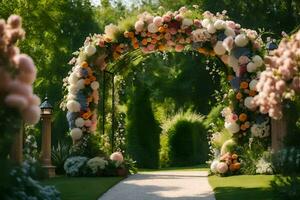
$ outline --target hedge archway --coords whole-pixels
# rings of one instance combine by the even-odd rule
[[[125,20],[120,22],[118,26],[111,24],[105,27],[105,34],[96,34],[87,38],[83,47],[79,51],[75,53],[76,57],[72,59],[71,64],[74,66],[65,80],[65,84],[67,93],[64,100],[64,105],[68,111],[67,116],[73,141],[80,141],[84,135],[93,134],[97,127],[97,106],[99,99],[99,94],[98,90],[100,86],[97,81],[96,74],[104,70],[108,63],[116,61],[126,53],[136,50],[140,50],[144,54],[152,53],[158,51],[162,52],[173,51],[179,52],[186,51],[196,51],[202,54],[213,56],[217,56],[229,67],[229,71],[228,79],[232,87],[228,94],[229,104],[222,112],[222,114],[225,120],[224,125],[227,130],[233,134],[233,137],[243,142],[245,138],[254,137],[266,137],[270,135],[268,115],[260,114],[252,99],[257,95],[256,86],[259,72],[264,70],[264,63],[262,58],[264,53],[264,45],[260,37],[256,31],[242,28],[240,25],[232,21],[226,16],[226,12],[214,14],[207,11],[201,14],[197,9],[191,10],[183,7],[177,11],[164,13],[162,16],[154,16],[146,12],[131,20]]]

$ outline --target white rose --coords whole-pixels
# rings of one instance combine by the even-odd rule
[[[74,69],[74,72],[73,72],[76,76],[77,78],[81,78],[81,66],[77,65],[76,65]]]
[[[91,56],[95,54],[96,52],[96,47],[92,45],[89,45],[85,47],[84,52],[85,52],[87,56]]]
[[[263,64],[264,63],[262,58],[258,55],[255,55],[252,59],[253,63],[258,67],[261,67]]]
[[[247,45],[249,41],[246,35],[244,34],[240,34],[236,36],[235,39],[235,44],[239,47],[243,47]]]
[[[84,126],[85,121],[84,120],[84,119],[80,117],[79,119],[78,117],[75,121],[75,122],[76,127],[80,127],[79,128]]]
[[[95,81],[94,80],[91,84],[91,88],[94,90],[97,90],[99,87],[99,82]]]
[[[213,173],[217,173],[217,167],[219,163],[219,161],[215,160],[211,163],[211,164],[210,168]]]
[[[157,33],[158,32],[158,28],[154,23],[150,23],[148,26],[148,31],[151,33]]]
[[[71,133],[70,133],[73,140],[74,141],[79,140],[82,136],[82,130],[78,128],[75,128],[71,130]]]
[[[182,27],[183,29],[187,28],[192,25],[193,25],[193,20],[192,19],[184,18],[182,22]]]
[[[207,27],[207,31],[211,34],[215,33],[216,31],[216,29],[213,24],[209,24]]]
[[[71,84],[76,84],[78,80],[78,77],[77,77],[75,72],[72,72],[68,78],[68,82]]]
[[[224,33],[225,35],[229,37],[230,36],[234,37],[236,35],[234,30],[231,28],[227,27]]]
[[[144,27],[144,22],[142,20],[138,20],[135,24],[135,30],[138,32],[142,32]]]
[[[253,102],[253,97],[246,97],[244,101],[244,105],[249,109],[252,110],[256,108],[255,104]]]
[[[240,126],[235,122],[225,122],[225,127],[230,133],[234,134],[238,132],[239,132],[240,128]]]
[[[224,29],[226,26],[226,22],[222,20],[216,20],[214,24],[214,27],[218,30]]]
[[[250,90],[256,91],[256,86],[258,82],[258,81],[254,79],[254,80],[251,81],[249,85]]]
[[[257,65],[255,63],[251,62],[250,61],[247,65],[247,71],[251,73],[256,71],[257,67]]]
[[[73,95],[76,95],[78,91],[78,89],[76,85],[70,85],[68,88],[68,92]]]
[[[160,26],[162,26],[163,22],[163,21],[162,17],[158,16],[156,16],[155,18],[154,16],[153,22],[155,25],[159,27]]]
[[[76,85],[79,90],[83,89],[85,86],[84,79],[80,79],[80,81],[79,79]]]
[[[218,55],[224,55],[226,53],[226,49],[224,48],[223,43],[222,41],[218,41],[214,48],[214,52]]]
[[[203,19],[201,23],[203,27],[207,28],[210,23],[211,22],[207,19],[204,19],[204,21]]]
[[[80,105],[77,101],[73,100],[71,100],[67,102],[67,107],[68,111],[73,112],[79,112],[80,110]]]
[[[73,100],[77,97],[76,96],[72,94],[68,94],[67,96],[67,100]]]

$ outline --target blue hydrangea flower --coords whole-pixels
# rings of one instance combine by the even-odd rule
[[[240,86],[240,81],[241,81],[239,77],[236,77],[230,81],[231,86],[234,90],[238,90]]]
[[[86,97],[83,93],[82,91],[79,91],[76,96],[76,100],[80,103],[81,107],[82,110],[86,110],[88,109],[88,105],[87,102]]]
[[[249,49],[244,47],[238,47],[234,48],[231,52],[237,59],[242,56],[246,56],[251,57],[251,53]]]
[[[217,35],[217,39],[218,41],[222,41],[227,37],[224,32],[222,32]]]
[[[79,117],[79,113],[75,112],[67,112],[67,119],[69,126],[70,129],[72,129],[76,127],[75,125],[75,121],[77,117],[78,118]]]
[[[82,77],[86,78],[88,75],[88,71],[86,69],[82,68],[81,71],[81,73]]]

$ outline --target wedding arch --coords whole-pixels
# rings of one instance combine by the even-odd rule
[[[97,106],[99,99],[99,87],[101,87],[97,79],[97,73],[104,71],[108,63],[116,61],[129,52],[135,51],[139,51],[143,54],[147,54],[159,51],[164,52],[173,51],[177,52],[188,51],[196,51],[202,54],[219,57],[229,69],[228,79],[232,87],[228,92],[227,98],[230,100],[227,106],[222,112],[225,121],[224,125],[227,130],[232,133],[235,138],[241,142],[245,141],[244,138],[255,137],[263,138],[269,136],[270,132],[269,116],[260,113],[255,103],[257,93],[256,86],[259,73],[264,70],[264,62],[262,58],[265,51],[263,42],[260,36],[256,31],[243,28],[238,24],[232,21],[226,16],[226,12],[214,14],[208,11],[201,13],[197,10],[191,10],[183,7],[177,11],[164,13],[160,16],[154,16],[146,12],[139,15],[135,19],[122,21],[117,25],[110,24],[105,27],[104,34],[97,34],[87,37],[84,43],[84,46],[74,53],[76,57],[71,60],[73,67],[65,79],[65,85],[67,93],[64,100],[64,106],[68,110],[67,114],[70,130],[70,134],[74,142],[78,142],[86,135],[92,134],[96,131],[97,125]]]

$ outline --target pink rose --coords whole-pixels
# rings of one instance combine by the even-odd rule
[[[182,45],[176,45],[175,47],[175,51],[178,52],[182,52],[184,50],[184,46]]]
[[[226,173],[228,170],[228,165],[226,163],[222,162],[218,163],[217,167],[217,171],[222,174]]]
[[[123,156],[121,152],[115,152],[110,155],[110,159],[113,161],[116,161],[122,163],[124,160]]]

